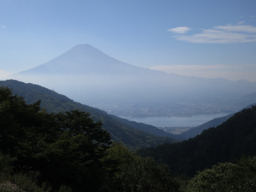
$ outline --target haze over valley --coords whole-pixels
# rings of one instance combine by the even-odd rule
[[[131,65],[118,60],[105,54],[99,50],[87,44],[82,44],[74,47],[46,63],[34,68],[16,74],[14,78],[27,82],[33,82],[50,88],[66,95],[77,101],[102,109],[112,114],[161,127],[169,125],[163,123],[166,120],[162,119],[162,125],[157,123],[157,119],[162,117],[170,120],[170,126],[196,126],[214,118],[227,115],[229,113],[233,113],[254,102],[255,98],[245,99],[247,95],[252,94],[256,88],[256,83],[245,81],[234,81],[222,79],[210,79],[195,77],[191,77],[165,73]],[[175,117],[190,117],[191,123],[183,119],[175,124]],[[146,118],[152,118],[148,122]]]

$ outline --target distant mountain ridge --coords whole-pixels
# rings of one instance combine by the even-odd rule
[[[27,82],[31,82],[45,86],[64,94],[73,99],[104,110],[112,114],[123,116],[137,117],[142,116],[183,116],[201,114],[209,114],[222,112],[227,113],[232,113],[243,107],[246,102],[238,104],[237,100],[243,96],[256,91],[256,83],[252,83],[244,81],[232,81],[217,79],[206,79],[169,74],[131,65],[113,58],[105,54],[92,46],[86,44],[82,44],[74,47],[57,57],[44,64],[18,74],[13,78]]]
[[[72,48],[66,52],[44,64],[31,69],[26,71],[21,72],[21,74],[44,74],[46,73],[55,75],[58,74],[86,74],[105,73],[103,74],[109,73],[116,74],[129,73],[133,73],[141,70],[139,68],[120,61],[109,56],[97,49],[87,44],[81,44]]]
[[[61,95],[44,87],[29,83],[25,83],[14,80],[8,80],[6,81],[0,81],[0,86],[2,86],[10,88],[14,94],[24,97],[25,101],[30,104],[35,102],[41,99],[41,107],[45,109],[49,112],[61,112],[73,110],[79,110],[89,112],[95,120],[99,120],[103,123],[103,127],[110,133],[112,137],[115,141],[122,142],[128,146],[132,148],[137,148],[144,147],[152,145],[156,145],[165,141],[169,142],[173,141],[172,135],[165,132],[152,126],[140,123],[138,123],[119,118],[115,116],[107,114],[106,112],[75,102],[63,95]]]

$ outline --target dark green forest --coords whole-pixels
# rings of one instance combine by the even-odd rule
[[[0,88],[0,154],[0,169],[1,174],[0,179],[0,189],[5,187],[16,188],[25,191],[78,191],[142,191],[175,191],[178,186],[165,167],[158,164],[152,160],[147,158],[142,158],[130,151],[120,144],[112,143],[111,138],[108,132],[101,128],[102,124],[93,120],[88,113],[76,111],[50,114],[40,109],[40,101],[33,104],[26,104],[23,98],[12,95],[9,89]]]
[[[200,135],[192,139],[177,144],[166,144],[142,150],[136,153],[120,143],[113,141],[110,134],[103,127],[104,122],[96,121],[87,112],[75,110],[64,112],[50,113],[40,107],[40,101],[28,104],[20,97],[12,94],[8,88],[0,88],[0,191],[7,192],[82,192],[86,191],[99,192],[195,192],[228,192],[232,191],[236,192],[245,191],[251,192],[256,191],[256,158],[252,156],[256,155],[256,106],[246,109],[236,114],[222,125],[205,131]]]
[[[256,155],[256,106],[253,106],[238,112],[220,126],[206,130],[201,134],[191,139],[179,143],[171,144],[165,144],[152,148],[141,150],[141,154],[152,157],[158,161],[167,164],[174,173],[192,176],[199,170],[202,170],[220,162],[234,161],[245,156],[252,156]]]

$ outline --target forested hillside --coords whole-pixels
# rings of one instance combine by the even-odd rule
[[[221,125],[215,128],[211,128],[194,138],[180,143],[172,144],[165,144],[152,148],[141,151],[141,154],[155,158],[156,160],[167,164],[171,170],[178,174],[193,175],[198,171],[210,167],[215,164],[220,162],[233,161],[237,160],[244,156],[251,156],[256,155],[256,106],[254,106],[237,113]]]
[[[140,123],[133,122],[110,115],[105,112],[95,108],[75,102],[68,98],[64,96],[53,91],[35,84],[25,83],[19,81],[11,80],[6,81],[0,81],[0,86],[8,87],[12,90],[13,94],[24,97],[25,101],[30,104],[36,102],[40,99],[41,103],[40,106],[48,112],[62,112],[74,110],[78,110],[87,112],[91,114],[93,118],[97,121],[101,121],[103,125],[103,128],[107,130],[111,135],[112,139],[115,141],[121,142],[128,146],[132,148],[137,148],[153,146],[165,142],[173,142],[173,136],[153,126],[147,125]]]
[[[94,122],[86,112],[72,111],[64,113],[49,114],[40,109],[39,103],[27,105],[22,98],[16,96],[12,96],[11,92],[7,89],[0,88],[0,191],[9,192],[79,192],[90,191],[95,192],[144,191],[178,191],[178,185],[170,175],[166,168],[149,159],[142,158],[129,151],[124,147],[118,144],[112,144],[110,136],[105,130],[101,128],[101,123]]]
[[[239,192],[243,191],[252,192],[256,191],[256,158],[244,158],[238,161],[234,159],[239,159],[243,156],[255,155],[255,123],[256,107],[244,110],[234,116],[224,124],[214,129],[210,129],[194,139],[189,140],[180,144],[166,145],[159,146],[153,150],[145,149],[144,154],[151,155],[168,163],[169,168],[149,158],[141,157],[120,144],[113,143],[108,132],[101,128],[101,123],[93,120],[88,113],[77,111],[50,114],[40,108],[40,103],[28,104],[21,97],[13,96],[9,89],[0,87],[0,191],[7,192],[82,192],[86,191],[93,192],[185,192]],[[184,173],[189,175],[199,171],[194,177],[184,177]],[[171,154],[172,161],[163,157],[169,158]],[[207,166],[209,169],[201,170]],[[216,164],[223,161],[226,163]]]

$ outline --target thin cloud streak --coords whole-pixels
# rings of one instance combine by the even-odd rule
[[[217,26],[216,29],[224,30],[226,31],[239,32],[254,33],[256,33],[256,28],[255,26],[247,25],[226,25],[224,26]]]
[[[177,27],[168,29],[169,32],[177,33],[182,34],[187,33],[190,29],[190,28],[186,26],[181,26],[183,27]]]
[[[256,28],[255,26],[247,25],[225,25],[223,26],[216,26],[212,28],[208,29],[203,29],[201,32],[189,35],[178,35],[174,37],[178,40],[185,41],[193,43],[245,43],[256,42]]]
[[[207,78],[220,78],[232,80],[247,80],[252,82],[256,82],[256,75],[255,77],[256,66],[248,65],[243,66],[233,65],[156,65],[158,66],[154,66],[150,67],[150,69],[164,72],[172,74],[176,74],[180,75]]]

